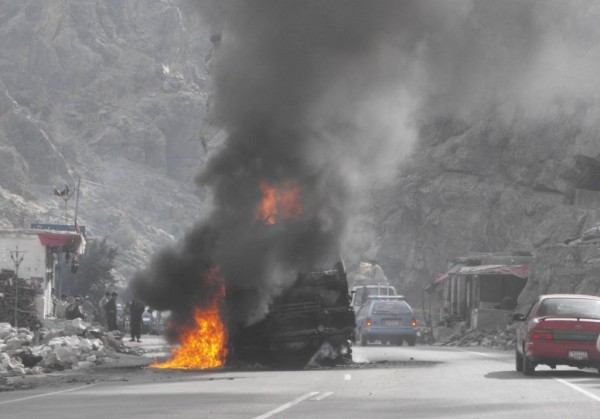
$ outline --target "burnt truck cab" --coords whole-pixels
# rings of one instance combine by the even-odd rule
[[[328,358],[337,363],[341,363],[351,360],[351,347],[355,326],[355,314],[350,304],[346,274],[343,263],[339,262],[330,270],[300,273],[292,286],[287,289],[272,303],[266,318],[256,324],[238,330],[232,344],[232,352],[238,359],[266,363],[282,362],[290,364],[305,363],[326,346]]]

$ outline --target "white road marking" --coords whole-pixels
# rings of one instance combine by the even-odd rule
[[[264,414],[256,417],[253,419],[265,419],[270,417],[276,414],[288,409],[301,402],[320,393],[318,392],[310,392],[294,400],[283,405]]]
[[[324,392],[326,393],[322,393],[312,398],[311,400],[318,401],[320,401],[326,398],[327,397],[331,396],[334,393],[332,392]]]
[[[89,384],[87,385],[81,386],[67,389],[53,392],[47,393],[31,396],[11,400],[3,401],[0,402],[0,405],[27,400],[43,397],[50,396],[67,392],[75,391],[83,388],[87,388],[91,386],[93,384]]]
[[[599,402],[600,402],[600,396],[594,394],[578,386],[563,379],[557,378],[553,378],[557,381],[568,386],[577,391]]]

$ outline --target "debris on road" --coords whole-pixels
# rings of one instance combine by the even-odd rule
[[[497,326],[491,329],[472,329],[464,331],[460,330],[437,343],[437,345],[444,346],[477,347],[476,346],[490,347],[502,350],[509,350],[514,349],[516,342],[516,325],[508,325],[504,327]]]
[[[27,328],[13,328],[10,323],[0,323],[0,377],[10,377],[42,374],[54,371],[62,371],[66,369],[85,369],[100,365],[114,364],[119,354],[142,355],[141,349],[127,347],[122,340],[122,333],[118,331],[105,332],[102,327],[89,324],[78,318],[73,320],[54,320],[44,321],[44,326],[34,332]]]

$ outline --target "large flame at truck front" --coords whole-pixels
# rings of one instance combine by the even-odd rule
[[[205,369],[223,367],[227,356],[227,330],[222,319],[221,309],[225,295],[225,286],[223,281],[220,277],[218,268],[212,268],[207,274],[206,283],[218,283],[217,290],[211,298],[208,306],[204,308],[196,307],[194,311],[194,325],[179,331],[180,346],[172,351],[172,358],[164,363],[154,363],[149,367],[167,369]]]

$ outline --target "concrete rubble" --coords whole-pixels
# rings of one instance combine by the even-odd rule
[[[0,378],[41,374],[70,369],[85,369],[100,365],[114,364],[119,354],[141,355],[140,350],[126,346],[122,340],[122,333],[117,331],[107,332],[101,327],[87,323],[78,318],[74,320],[54,320],[44,321],[44,326],[34,332],[27,328],[14,328],[8,323],[0,323]]]
[[[483,329],[459,330],[452,334],[440,340],[436,345],[445,346],[474,347],[482,346],[483,347],[490,347],[502,350],[514,350],[516,342],[516,324],[510,324],[506,326],[498,326],[488,329]]]

